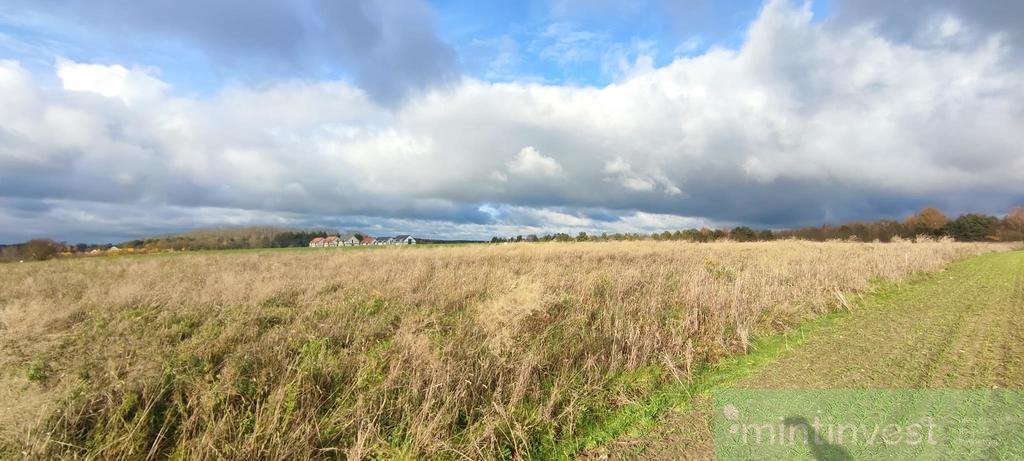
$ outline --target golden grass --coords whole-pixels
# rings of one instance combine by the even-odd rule
[[[942,242],[876,244],[789,242],[717,243],[647,242],[487,245],[441,248],[384,248],[371,251],[331,250],[249,252],[68,260],[0,266],[0,388],[6,388],[0,419],[7,450],[25,450],[33,456],[226,458],[285,458],[433,456],[450,458],[529,457],[554,441],[573,436],[582,425],[669,379],[685,379],[693,368],[745,350],[754,336],[779,332],[800,321],[845,306],[851,293],[868,288],[873,279],[897,280],[915,272],[937,270],[957,257],[1011,248],[1007,245]]]

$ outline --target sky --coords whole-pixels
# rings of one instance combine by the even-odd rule
[[[817,0],[722,1],[700,0],[527,0],[520,2],[392,0],[6,0],[0,4],[0,244],[42,237],[73,242],[113,242],[201,227],[263,225],[359,230],[376,235],[404,233],[437,238],[477,238],[551,232],[642,232],[742,225],[773,229],[904,216],[925,206],[936,206],[953,215],[971,211],[1001,214],[1024,201],[1024,12],[1019,0]]]

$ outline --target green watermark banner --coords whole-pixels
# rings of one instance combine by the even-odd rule
[[[776,390],[728,389],[715,392],[714,440],[716,460],[762,460],[793,459],[825,460],[988,459],[1024,459],[1024,390]]]

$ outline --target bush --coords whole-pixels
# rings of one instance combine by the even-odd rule
[[[45,260],[53,258],[63,249],[63,245],[52,240],[46,239],[36,239],[25,243],[3,247],[0,253],[0,261],[5,261],[9,262],[25,260]]]
[[[24,250],[26,259],[39,260],[45,260],[53,258],[61,250],[62,246],[58,243],[52,240],[44,239],[37,239],[27,242],[24,246]]]
[[[945,226],[945,233],[959,241],[983,241],[996,234],[1000,221],[996,217],[978,214],[965,214],[952,221]]]
[[[753,241],[757,239],[757,235],[755,231],[749,227],[743,226],[732,228],[729,234],[729,238],[736,241],[742,242],[749,241]]]

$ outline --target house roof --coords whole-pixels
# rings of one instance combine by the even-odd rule
[[[374,237],[370,236],[364,236],[361,241],[363,243],[371,243],[375,241]]]
[[[312,239],[311,243],[317,243],[325,241],[326,240],[322,237],[314,237],[316,238]]]
[[[410,236],[412,235],[399,235],[394,238],[397,240],[405,240],[412,237]]]
[[[323,239],[326,243],[331,243],[336,241],[339,239],[338,236],[327,236],[327,237]]]

